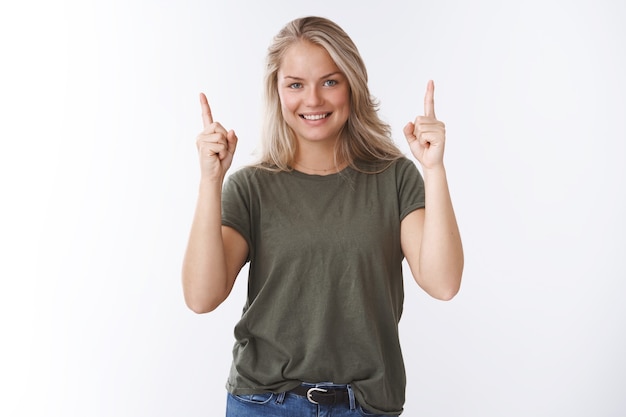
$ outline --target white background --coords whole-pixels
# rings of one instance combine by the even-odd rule
[[[381,116],[393,126],[396,140],[406,152],[401,127],[420,113],[426,80],[435,79],[437,116],[447,124],[448,140],[446,161],[452,194],[465,245],[466,265],[462,290],[452,302],[430,300],[407,276],[405,312],[401,327],[408,377],[406,416],[622,416],[626,414],[625,202],[626,110],[626,3],[612,0],[472,1],[219,1],[78,0],[5,2],[0,9],[1,74],[0,221],[0,416],[223,416],[233,328],[244,302],[246,279],[242,274],[231,297],[213,313],[197,316],[184,307],[180,282],[180,268],[195,202],[199,174],[194,141],[201,127],[198,92],[207,92],[215,118],[241,138],[235,166],[250,162],[259,136],[263,58],[273,35],[290,19],[313,13],[334,19],[353,37],[369,68],[371,92],[381,100]]]

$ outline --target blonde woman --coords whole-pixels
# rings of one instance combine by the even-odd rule
[[[276,36],[268,51],[265,82],[266,112],[260,159],[255,165],[239,169],[225,178],[238,142],[236,134],[214,121],[205,95],[200,94],[204,128],[197,139],[201,170],[200,191],[182,271],[185,302],[196,313],[210,312],[227,298],[242,267],[249,261],[248,294],[241,319],[236,326],[232,368],[227,381],[227,416],[319,416],[400,415],[405,401],[405,372],[397,330],[403,307],[402,260],[406,258],[416,283],[432,297],[449,301],[459,290],[463,267],[463,249],[447,185],[444,163],[445,126],[435,118],[433,81],[428,82],[424,102],[424,114],[403,128],[413,156],[421,164],[423,177],[413,161],[403,156],[392,140],[389,126],[382,122],[368,88],[366,68],[353,41],[336,23],[321,17],[306,17],[289,22]]]

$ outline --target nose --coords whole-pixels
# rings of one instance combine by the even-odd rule
[[[305,102],[307,106],[313,107],[321,105],[323,102],[323,98],[322,91],[317,87],[313,87],[309,89],[308,89],[306,98]]]

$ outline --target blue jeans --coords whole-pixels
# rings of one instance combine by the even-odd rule
[[[270,393],[247,395],[235,395],[228,393],[226,417],[363,417],[390,417],[379,414],[373,414],[366,411],[356,402],[352,389],[349,385],[325,384],[302,384],[311,387],[334,388],[347,388],[349,396],[349,402],[330,405],[316,404],[311,402],[305,397],[288,392],[277,394]]]

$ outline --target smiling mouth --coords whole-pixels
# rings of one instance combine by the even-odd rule
[[[309,115],[301,114],[300,117],[306,120],[313,120],[311,121],[320,120],[326,118],[332,114],[330,113],[324,113],[326,114],[321,114]]]

